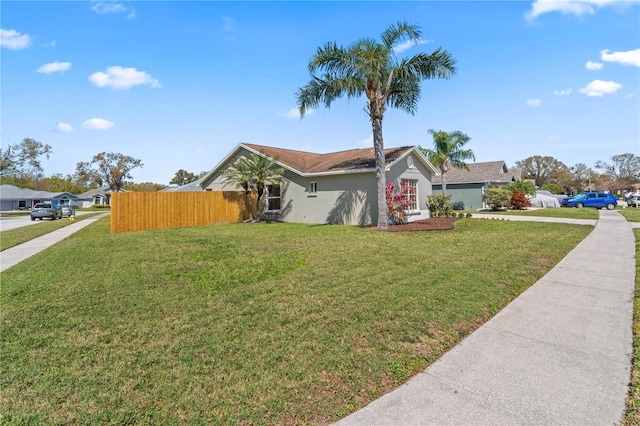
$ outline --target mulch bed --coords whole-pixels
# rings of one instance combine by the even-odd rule
[[[443,230],[449,230],[453,229],[453,224],[458,218],[449,217],[451,218],[432,218],[415,221],[399,225],[390,225],[387,230],[389,232],[422,231]]]

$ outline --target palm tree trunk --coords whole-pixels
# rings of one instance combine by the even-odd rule
[[[388,229],[388,221],[386,199],[386,193],[385,189],[386,185],[385,166],[385,159],[383,138],[382,131],[382,118],[372,118],[372,122],[376,171],[376,178],[378,213],[378,219],[377,228],[384,230]]]
[[[442,194],[445,195],[446,195],[446,174],[444,173],[442,173]]]

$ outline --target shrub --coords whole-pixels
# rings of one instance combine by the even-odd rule
[[[467,213],[466,214],[466,218],[471,218],[472,216],[473,215],[469,212]]]
[[[401,224],[406,223],[407,219],[406,216],[407,216],[406,212],[409,207],[409,199],[408,195],[415,189],[409,187],[406,183],[402,183],[400,190],[396,192],[394,182],[388,182],[386,186],[386,199],[388,214],[388,219],[390,224]]]
[[[511,195],[511,208],[515,210],[525,210],[531,206],[531,202],[526,196],[524,192],[518,189],[514,189]]]
[[[454,202],[452,206],[453,210],[464,210],[465,208],[464,202],[460,200],[455,202]]]
[[[511,192],[517,189],[528,195],[535,195],[536,190],[534,184],[528,181],[521,181],[511,182],[503,188]]]
[[[428,202],[432,217],[451,217],[452,213],[452,209],[451,205],[450,200],[451,195],[446,195],[441,194],[437,195],[432,195],[428,196]]]
[[[483,200],[493,211],[497,211],[510,205],[511,199],[511,193],[508,189],[489,188],[491,189],[486,189],[483,195]]]

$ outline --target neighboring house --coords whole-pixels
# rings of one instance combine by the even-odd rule
[[[79,205],[80,208],[87,208],[91,207],[95,205],[109,205],[112,191],[109,186],[103,186],[103,187],[90,190],[78,195]],[[125,192],[123,189],[121,192]]]
[[[197,180],[181,186],[170,186],[162,189],[158,192],[188,192],[203,191],[203,189],[200,185],[201,179]]]
[[[276,160],[285,169],[281,182],[267,185],[263,218],[273,220],[303,223],[349,224],[362,226],[377,224],[377,191],[373,148],[368,148],[321,154],[250,144],[240,144],[200,180],[200,186],[207,191],[229,191],[242,189],[225,184],[222,173],[229,165],[242,156],[247,156],[252,153]],[[432,194],[431,181],[438,171],[415,146],[385,149],[387,182],[393,182],[397,189],[403,181],[415,188],[409,220],[414,220],[429,217],[427,196]]]
[[[78,206],[78,197],[72,194],[65,192],[59,192],[55,193],[46,191],[38,191],[30,189],[21,188],[11,185],[0,185],[0,211],[27,210],[39,202],[49,201],[59,206],[67,205]]]
[[[471,163],[467,165],[469,170],[453,168],[446,173],[446,191],[447,195],[451,195],[451,202],[456,209],[467,209],[471,210],[476,209],[487,208],[481,199],[485,189],[490,188],[499,188],[514,181],[521,180],[522,170],[515,168],[509,169],[504,161],[493,161],[491,162]],[[442,176],[436,176],[433,182],[433,190],[434,194],[442,194]]]

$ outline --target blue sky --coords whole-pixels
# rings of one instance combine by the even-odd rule
[[[317,108],[301,120],[296,113],[296,91],[310,80],[306,64],[318,47],[331,40],[346,46],[363,37],[376,37],[390,24],[403,20],[421,27],[422,42],[399,54],[429,53],[441,46],[456,58],[458,72],[451,80],[428,80],[423,83],[421,101],[415,116],[388,109],[383,124],[385,147],[433,144],[428,129],[465,132],[478,161],[506,160],[508,167],[531,155],[550,155],[570,166],[583,162],[589,166],[627,151],[640,156],[640,1],[517,1],[329,2],[99,1],[37,2],[4,0],[1,4],[1,94],[2,146],[17,143],[27,136],[52,146],[53,155],[43,162],[46,174],[72,174],[78,161],[87,161],[100,151],[119,152],[141,159],[145,167],[133,171],[134,181],[167,184],[179,168],[196,173],[211,169],[239,143],[245,142],[321,153],[372,146],[371,125],[364,111],[365,99],[339,100],[329,109]]]

